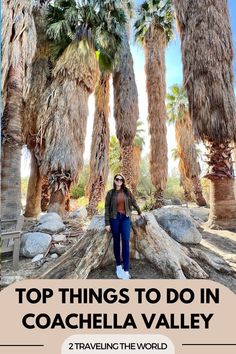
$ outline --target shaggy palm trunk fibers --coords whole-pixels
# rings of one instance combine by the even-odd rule
[[[139,178],[140,166],[141,154],[141,150],[139,146],[133,146],[133,159],[132,163],[133,169],[133,176],[131,184],[131,188],[134,193],[136,193],[137,189],[138,182]]]
[[[195,194],[196,204],[199,206],[206,206],[207,204],[205,198],[203,197],[201,184],[199,178],[196,176],[195,176],[191,178],[191,182],[192,181],[194,196]]]
[[[195,145],[195,140],[193,134],[192,128],[192,124],[188,112],[183,111],[183,116],[176,121],[175,128],[175,134],[178,148],[179,162],[179,167],[180,173],[182,177],[183,182],[185,182],[185,186],[189,185],[189,191],[194,193],[195,201],[198,206],[206,206],[206,202],[203,196],[202,191],[200,180],[199,176],[201,171],[199,161],[198,163],[197,151]]]
[[[100,178],[96,179],[93,184],[91,193],[89,197],[89,205],[87,209],[89,217],[90,216],[92,216],[98,213],[98,205],[101,200],[101,196],[103,195],[104,191],[104,180],[103,182],[101,175]]]
[[[209,173],[205,176],[210,180],[210,213],[208,223],[209,226],[213,228],[236,228],[236,199],[235,182],[233,174],[233,167],[231,155],[231,148],[227,142],[219,144],[220,143],[210,143],[208,156],[208,163],[210,167]]]
[[[26,207],[24,215],[26,217],[36,217],[40,214],[41,210],[41,201],[42,181],[42,177],[39,171],[39,167],[33,151],[31,151],[31,158],[30,175],[27,192],[26,205]]]
[[[137,85],[136,84],[133,66],[133,60],[129,43],[129,25],[127,24],[126,33],[124,34],[123,43],[121,50],[119,64],[119,70],[113,74],[114,100],[114,116],[116,123],[116,134],[120,144],[122,164],[121,165],[121,171],[125,178],[128,185],[131,189],[133,174],[132,157],[133,141],[136,133],[137,125],[137,121],[139,116],[138,97]]]
[[[126,183],[129,187],[130,188],[132,189],[133,171],[133,167],[132,169],[133,163],[133,146],[131,145],[124,145],[122,146],[121,147],[121,159],[122,157],[121,164],[122,174],[124,175]]]
[[[17,219],[21,211],[21,145],[13,145],[8,142],[4,142],[2,148],[2,155],[1,178],[1,215],[2,219]]]
[[[146,84],[148,99],[148,118],[150,138],[150,171],[152,183],[155,189],[154,195],[155,199],[154,208],[157,208],[163,206],[163,192],[166,188],[168,169],[167,142],[166,133],[167,135],[166,122],[166,108],[165,103],[166,93],[165,70],[165,56],[166,40],[164,31],[153,23],[145,35],[144,47],[145,51],[145,62]]]
[[[161,208],[164,204],[164,191],[160,189],[154,192],[154,202],[152,208],[153,209]]]
[[[15,219],[19,216],[21,209],[21,151],[23,143],[22,140],[22,115],[23,103],[22,99],[23,91],[23,70],[21,62],[15,68],[11,67],[9,71],[9,75],[6,104],[3,116],[3,124],[2,133],[3,137],[2,141],[2,159],[1,182],[2,188],[1,192],[2,218],[5,219]]]
[[[109,167],[109,121],[108,123],[110,109],[109,105],[110,93],[110,72],[102,72],[100,78],[98,85],[95,91],[95,112],[93,130],[91,149],[90,166],[90,174],[87,188],[88,192],[87,193],[89,197],[88,214],[91,215],[95,215],[98,210],[98,204],[102,199],[104,195],[106,183],[107,182]]]
[[[42,212],[46,212],[48,209],[48,207],[50,199],[50,192],[49,187],[48,176],[43,176],[42,179],[42,183],[41,200],[41,208]]]

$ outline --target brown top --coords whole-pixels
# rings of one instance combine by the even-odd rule
[[[124,214],[126,213],[125,208],[125,196],[123,191],[118,191],[117,196],[117,212],[119,212]]]

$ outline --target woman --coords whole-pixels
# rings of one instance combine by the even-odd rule
[[[107,193],[105,201],[105,225],[107,231],[112,232],[113,238],[114,255],[116,260],[116,274],[119,279],[130,279],[129,268],[129,264],[130,252],[129,248],[130,234],[130,226],[131,210],[132,206],[137,210],[138,214],[142,216],[141,210],[137,204],[135,199],[130,190],[126,186],[124,177],[120,174],[118,174],[114,177],[113,188]],[[122,268],[120,256],[120,234],[122,239],[122,254],[124,269]]]

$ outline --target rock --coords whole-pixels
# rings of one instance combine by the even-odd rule
[[[42,254],[38,254],[40,255],[36,255],[32,260],[32,263],[36,264],[35,265],[35,267],[40,267],[44,264],[45,258],[44,260],[44,255]]]
[[[39,220],[39,224],[42,224],[48,222],[55,221],[62,222],[62,219],[59,214],[58,214],[54,212],[49,212],[49,213],[42,215]]]
[[[208,221],[209,213],[209,209],[205,207],[194,207],[196,208],[191,208],[190,211],[191,215],[195,220],[199,220],[203,222],[207,222]]]
[[[21,255],[26,256],[24,257],[32,258],[36,256],[37,255],[45,253],[52,239],[50,235],[45,233],[37,232],[33,232],[31,233],[27,233],[22,235],[21,240],[21,244],[20,251]]]
[[[41,222],[36,228],[37,230],[43,232],[49,233],[51,234],[60,232],[65,230],[65,226],[63,222],[62,221],[54,220],[50,220],[52,221],[47,221],[41,224]]]
[[[52,240],[56,242],[65,242],[67,239],[65,235],[61,234],[57,235],[53,235],[52,237]]]
[[[58,258],[58,254],[56,253],[52,253],[54,254],[51,254],[50,258],[55,259],[57,259]]]
[[[1,290],[6,287],[14,283],[19,282],[25,280],[25,277],[17,275],[5,275],[1,277]]]
[[[50,250],[50,251],[51,254],[55,253],[59,255],[59,256],[65,253],[71,246],[67,246],[58,244],[55,244],[55,246],[54,244]]]
[[[92,219],[87,229],[88,230],[92,230],[101,231],[105,229],[105,220],[103,216],[101,216],[95,215]]]
[[[189,209],[185,208],[171,207],[165,207],[161,209],[154,210],[153,213],[157,221],[160,225],[172,238],[181,243],[199,244],[202,239],[202,235],[198,230],[196,226],[196,222],[191,218]]]
[[[40,261],[44,258],[44,255],[43,254],[40,254],[36,255],[34,258],[33,256],[32,262],[34,263]]]
[[[74,211],[70,213],[70,218],[77,218],[82,220],[87,218],[87,209],[85,207],[81,207],[79,208]]]
[[[172,205],[182,205],[182,203],[180,199],[176,198],[171,198],[171,201]]]
[[[174,205],[171,205],[167,206],[162,207],[164,208],[158,209],[156,210],[171,210],[180,211],[181,215],[185,215],[189,217],[191,217],[191,213],[189,208],[187,207],[180,206]]]
[[[168,206],[173,204],[172,203],[171,199],[164,199],[164,206]]]

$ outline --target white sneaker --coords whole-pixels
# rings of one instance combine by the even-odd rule
[[[124,273],[124,271],[121,265],[117,266],[116,267],[116,274],[119,279],[123,279]]]
[[[123,271],[123,278],[121,279],[125,280],[129,280],[131,277],[130,273],[127,271]]]

